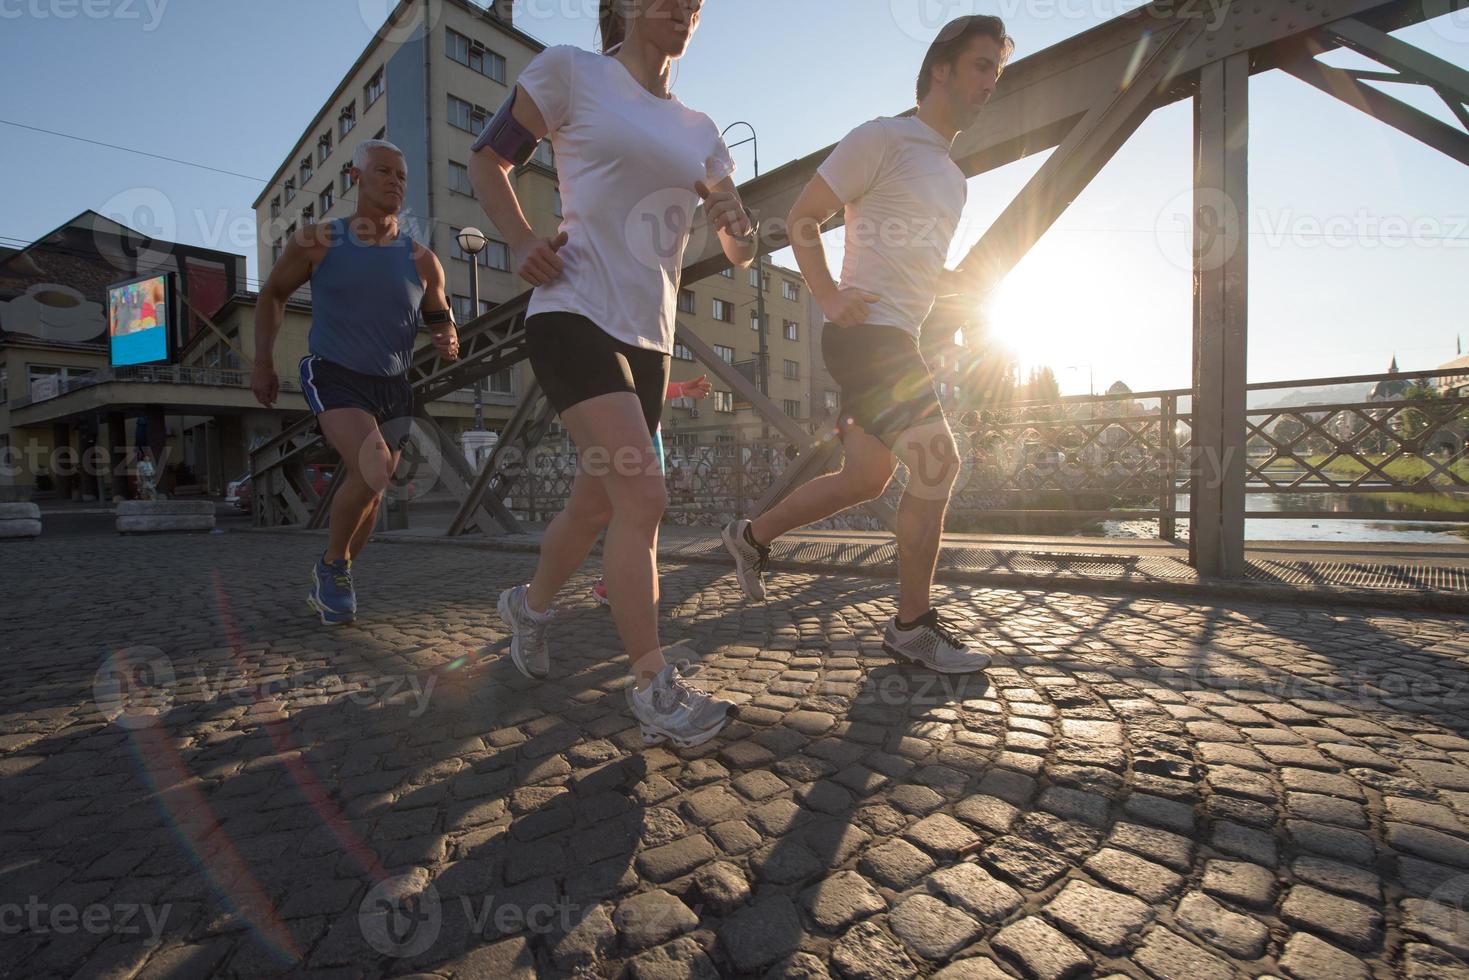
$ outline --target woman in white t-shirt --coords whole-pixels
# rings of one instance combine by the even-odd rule
[[[681,267],[700,200],[730,262],[746,267],[754,260],[757,236],[732,181],[734,163],[715,123],[668,92],[671,64],[686,51],[699,22],[702,0],[602,0],[603,55],[563,45],[542,51],[519,77],[511,97],[477,142],[469,171],[487,215],[512,246],[520,275],[535,286],[526,323],[531,366],[582,455],[570,500],[545,533],[534,579],[501,595],[498,609],[512,632],[511,660],[527,677],[544,678],[550,672],[546,633],[556,595],[606,528],[603,563],[616,625],[630,659],[635,683],[628,698],[649,745],[669,739],[682,746],[701,744],[719,732],[732,705],[687,685],[679,668],[665,664],[658,635],[656,538],[667,495],[653,445],[668,380]],[[548,135],[554,146],[564,218],[555,239],[538,238],[527,223],[507,174]]]

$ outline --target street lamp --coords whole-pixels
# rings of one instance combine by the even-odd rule
[[[760,392],[768,397],[769,393],[769,374],[764,287],[765,280],[763,268],[764,260],[757,241],[757,254],[755,262],[757,298],[758,350],[757,356],[758,364],[757,380]],[[749,143],[753,144],[754,162],[754,176],[757,180],[761,174],[758,153],[758,136],[752,124],[744,121],[737,121],[726,128],[721,135],[725,135],[732,129],[738,126],[746,126],[751,134],[749,138],[729,145],[730,149]]]
[[[470,256],[471,320],[479,315],[480,299],[478,268],[478,257],[488,245],[488,239],[479,229],[472,227],[461,229],[457,236],[457,241],[461,250]],[[477,378],[474,383],[474,422],[476,431],[484,431],[483,390],[483,379]]]

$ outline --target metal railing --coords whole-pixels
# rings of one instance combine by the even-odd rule
[[[1175,539],[1196,485],[1219,480],[1225,468],[1195,451],[1188,389],[1065,397],[954,413],[949,418],[962,447],[963,467],[951,507],[950,529],[961,530],[998,519],[1082,523],[1100,520],[1156,520],[1160,538]],[[1276,511],[1248,510],[1248,519],[1318,518],[1383,520],[1382,512],[1352,513],[1340,508],[1340,500],[1352,494],[1418,494],[1416,508],[1391,514],[1395,522],[1469,522],[1469,514],[1433,504],[1469,498],[1469,397],[1406,397],[1410,384],[1451,376],[1453,371],[1298,380],[1250,385],[1251,401],[1266,404],[1248,410],[1247,496],[1278,495],[1287,505]],[[686,446],[690,431],[665,432],[670,523],[715,527],[751,508],[789,464],[797,448],[784,439],[760,439],[732,427],[716,443],[713,428],[696,433],[700,444]],[[565,445],[551,448],[519,472],[510,488],[515,510],[534,521],[559,512],[569,493],[576,459]],[[1332,389],[1347,385],[1371,385],[1384,397],[1342,400],[1328,391],[1304,404],[1270,408],[1270,393]],[[895,505],[907,478],[902,466],[885,497]],[[1294,506],[1293,496],[1304,505],[1326,496],[1325,507]]]

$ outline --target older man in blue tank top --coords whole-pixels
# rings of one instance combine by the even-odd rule
[[[299,364],[302,389],[328,443],[339,453],[345,473],[331,507],[329,544],[314,569],[308,601],[327,625],[352,622],[357,606],[350,568],[371,535],[378,508],[401,453],[401,443],[391,445],[381,429],[388,422],[412,417],[412,389],[407,377],[417,333],[426,322],[441,355],[458,358],[458,338],[446,298],[444,269],[432,251],[400,230],[398,215],[403,207],[407,176],[404,156],[391,142],[363,142],[354,153],[352,174],[359,197],[352,217],[305,226],[292,236],[260,292],[256,316],[256,349],[252,385],[256,398],[268,408],[275,404],[280,386],[272,355],[288,296],[310,281],[313,311],[308,354]]]

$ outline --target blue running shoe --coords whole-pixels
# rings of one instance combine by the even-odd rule
[[[308,604],[319,613],[323,623],[327,625],[341,625],[355,621],[356,601],[350,561],[344,560],[328,563],[324,557],[316,563],[313,572],[313,588],[308,597]]]

